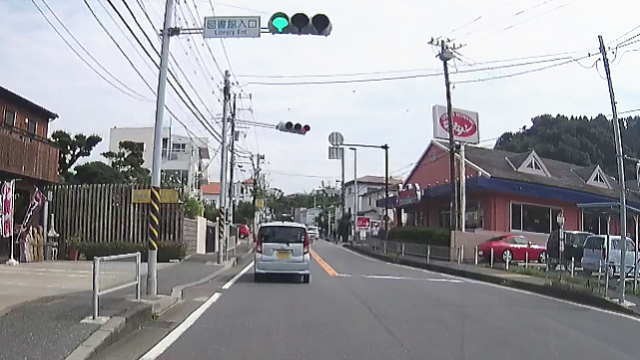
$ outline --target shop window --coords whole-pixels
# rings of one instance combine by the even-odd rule
[[[6,109],[5,108],[4,115],[4,124],[8,126],[15,127],[16,113],[14,110]]]
[[[37,123],[36,121],[32,119],[26,118],[27,128],[28,132],[32,134],[36,134],[37,127]]]
[[[439,218],[439,224],[440,228],[444,228],[446,229],[450,228],[450,213],[449,209],[444,210],[444,209],[440,211]]]
[[[560,209],[535,205],[512,203],[511,208],[511,229],[515,231],[521,231],[547,234],[558,227],[557,223],[555,219],[560,211]]]

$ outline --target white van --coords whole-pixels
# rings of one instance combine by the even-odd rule
[[[586,238],[584,245],[584,251],[582,259],[582,264],[585,275],[589,275],[593,272],[599,271],[599,266],[603,267],[603,271],[606,264],[610,276],[620,272],[621,264],[621,236],[608,236],[610,242],[606,245],[607,235],[593,235]],[[625,272],[627,276],[632,275],[634,270],[635,250],[635,244],[630,238],[626,238]],[[609,250],[609,257],[607,265],[607,250]]]
[[[254,267],[255,281],[259,281],[270,274],[292,274],[299,275],[304,283],[309,283],[310,279],[310,273],[309,266],[310,262],[309,245],[309,238],[305,224],[289,222],[272,222],[261,225],[257,235]]]

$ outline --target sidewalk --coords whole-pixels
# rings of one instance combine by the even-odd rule
[[[422,257],[410,255],[402,256],[395,254],[387,257],[378,251],[372,251],[367,245],[357,246],[344,245],[355,251],[387,261],[393,261],[406,265],[478,280],[516,288],[601,308],[633,315],[640,316],[640,297],[632,295],[630,289],[626,297],[627,301],[638,305],[635,306],[621,306],[616,299],[610,299],[618,294],[614,287],[609,288],[609,300],[589,290],[566,281],[559,282],[557,278],[546,278],[508,271],[502,269],[463,263],[459,264],[452,262],[431,259],[427,265],[426,257]]]
[[[11,268],[4,265],[0,266],[0,285],[4,289],[0,295],[0,309],[5,309],[4,314],[0,312],[0,360],[19,359],[63,359],[101,326],[81,323],[81,320],[92,313],[92,273],[91,262],[44,262],[46,263],[22,264],[18,267]],[[158,280],[158,293],[164,295],[170,295],[174,287],[194,282],[221,270],[223,266],[215,263],[216,255],[198,255],[176,264],[159,263]],[[127,300],[135,291],[133,287],[100,297],[100,316],[117,316],[147,307],[150,312],[150,306]],[[145,294],[146,276],[142,275],[142,293]],[[141,268],[146,274],[146,263]]]

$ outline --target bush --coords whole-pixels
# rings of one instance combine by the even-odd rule
[[[140,252],[142,256],[142,261],[147,262],[147,245],[122,242],[113,242],[111,243],[74,243],[74,247],[84,254],[87,260],[93,260],[94,257],[99,256],[97,257],[131,253]],[[172,242],[158,242],[158,262],[168,262],[172,259],[183,259],[186,254],[186,249],[184,244]]]
[[[190,197],[185,200],[184,205],[184,212],[185,216],[192,219],[198,216],[204,216],[205,207],[201,201],[193,197]]]
[[[450,246],[450,235],[449,230],[434,228],[412,227],[397,227],[389,230],[389,240],[394,241],[417,243],[423,244],[425,243],[436,246]]]

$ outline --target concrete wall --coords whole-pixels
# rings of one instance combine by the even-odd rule
[[[183,224],[183,241],[186,246],[186,254],[189,255],[195,254],[197,251],[197,241],[198,231],[197,220],[193,219],[185,218]]]
[[[207,224],[207,220],[203,217],[198,216],[196,219],[197,224],[196,245],[196,253],[201,254],[206,254],[206,238]]]

